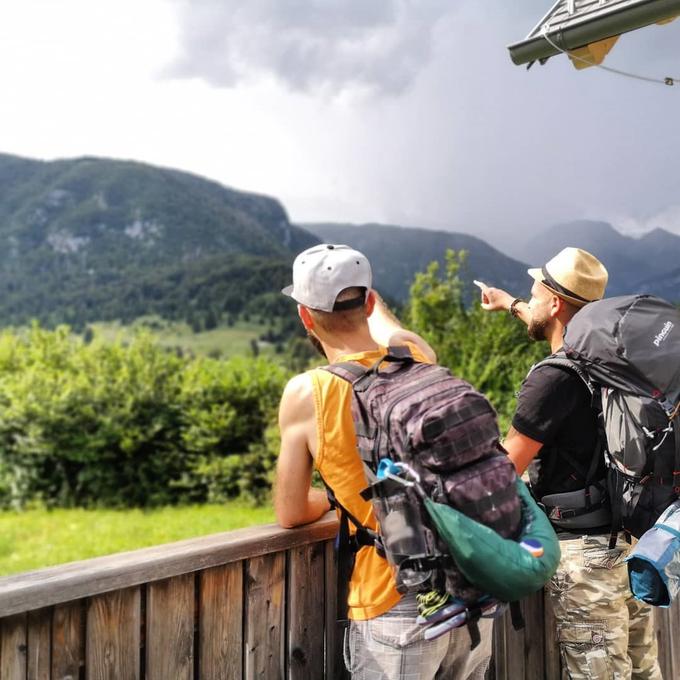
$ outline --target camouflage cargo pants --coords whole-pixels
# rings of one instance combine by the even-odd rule
[[[573,680],[627,680],[631,678],[650,680],[662,680],[657,658],[657,647],[651,607],[633,598],[629,589],[627,567],[623,561],[631,546],[620,536],[615,549],[608,550],[609,536],[584,536],[576,539],[561,541],[562,558],[557,571],[548,586],[555,615],[564,677]]]

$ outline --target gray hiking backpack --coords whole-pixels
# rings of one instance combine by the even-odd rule
[[[521,530],[522,511],[514,467],[500,445],[496,413],[486,398],[464,381],[454,377],[444,366],[416,362],[407,346],[388,347],[388,353],[369,368],[350,362],[331,365],[324,369],[353,384],[352,411],[359,453],[364,464],[367,486],[361,496],[372,501],[380,527],[379,534],[368,530],[342,508],[339,538],[339,569],[341,582],[351,574],[352,564],[345,559],[348,544],[354,552],[364,545],[373,545],[396,566],[395,578],[399,592],[420,592],[438,589],[466,602],[474,602],[484,595],[464,578],[433,529],[418,493],[424,491],[427,497],[452,507],[493,529],[505,538],[516,538]],[[406,470],[419,483],[410,485],[396,478],[399,470]],[[348,521],[355,525],[356,533],[350,537]]]
[[[566,328],[562,351],[537,365],[550,364],[576,371],[593,395],[593,404],[601,418],[602,441],[607,469],[607,488],[612,519],[612,548],[619,530],[638,538],[652,527],[661,513],[680,496],[680,310],[669,303],[648,294],[610,298],[590,303],[576,314]]]

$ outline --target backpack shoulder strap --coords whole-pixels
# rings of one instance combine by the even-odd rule
[[[592,396],[595,392],[595,387],[587,372],[576,362],[568,358],[565,351],[561,350],[534,364],[530,369],[529,374],[541,366],[551,366],[568,370],[577,375],[587,387]]]
[[[335,364],[330,364],[321,368],[321,370],[327,371],[352,384],[367,373],[368,369],[358,363],[348,361]]]

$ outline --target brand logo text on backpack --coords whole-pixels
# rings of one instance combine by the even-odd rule
[[[671,331],[674,327],[674,324],[670,321],[666,322],[658,335],[656,335],[653,344],[658,348],[661,344],[667,337]]]

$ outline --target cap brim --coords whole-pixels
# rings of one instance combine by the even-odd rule
[[[294,287],[292,284],[281,289],[281,293],[290,297],[292,297],[292,295]]]

